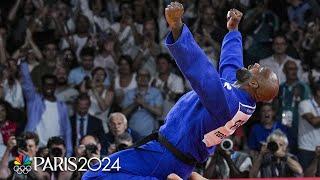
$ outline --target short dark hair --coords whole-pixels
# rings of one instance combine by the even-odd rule
[[[127,55],[121,55],[119,58],[118,65],[119,65],[121,60],[124,60],[129,64],[131,71],[133,66],[133,61],[131,57]]]
[[[132,7],[131,8],[132,10],[133,6],[133,5],[131,0],[123,0],[121,1],[120,2],[119,7],[119,11],[121,11],[124,5],[127,4]]]
[[[170,55],[166,53],[160,53],[157,57],[157,61],[160,59],[167,59],[165,60],[169,63],[171,63],[171,59],[172,59]]]
[[[119,142],[124,141],[133,141],[133,139],[131,135],[132,134],[127,133],[129,132],[125,132],[120,135],[116,137],[116,144],[119,144]]]
[[[89,0],[88,4],[89,2],[88,6],[89,4],[89,9],[92,10],[93,8],[93,4],[96,3],[97,0]],[[102,7],[101,11],[104,11],[106,6],[106,4],[105,0],[101,0],[101,7]]]
[[[88,56],[94,57],[95,56],[95,52],[94,48],[89,47],[85,47],[81,50],[80,55],[81,57]]]
[[[107,76],[107,74],[104,68],[101,67],[97,67],[93,69],[91,73],[92,77],[98,72],[96,71],[102,70],[104,73],[105,79]]]
[[[76,100],[76,104],[77,103],[82,100],[89,100],[87,101],[91,102],[90,97],[87,93],[82,93],[80,94],[79,94]]]
[[[281,37],[282,38],[286,41],[287,44],[288,40],[284,33],[282,32],[278,32],[276,33],[275,33],[272,40],[273,40],[274,43],[275,38]]]
[[[54,145],[63,145],[65,148],[65,142],[63,138],[62,140],[62,138],[58,136],[54,136],[50,138],[49,139],[47,143],[47,148],[49,148],[49,149]]]
[[[86,135],[83,135],[85,136],[81,137],[80,141],[79,141],[81,145],[81,141],[82,142],[84,138],[92,136],[90,137],[93,137],[97,144],[101,143],[100,142],[100,141],[98,137],[94,135],[88,135],[90,134]]]
[[[44,85],[47,79],[51,79],[54,80],[55,84],[57,81],[57,77],[55,75],[51,74],[46,74],[41,77],[41,81],[42,85]]]
[[[25,140],[33,139],[34,140],[36,145],[40,144],[39,143],[39,137],[36,133],[27,131],[28,132],[24,132],[19,136],[21,137]]]

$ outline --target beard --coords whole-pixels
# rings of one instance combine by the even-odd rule
[[[251,78],[252,76],[251,72],[247,69],[246,68],[242,68],[238,70],[237,69],[236,76],[237,80],[241,83],[245,82]]]

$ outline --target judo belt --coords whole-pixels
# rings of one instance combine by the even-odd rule
[[[178,149],[173,145],[163,136],[158,132],[156,132],[147,136],[141,140],[137,142],[132,146],[129,148],[138,148],[138,147],[147,143],[153,140],[157,140],[160,144],[167,148],[175,157],[184,163],[193,166],[195,166],[197,163],[196,159],[195,159],[191,156],[189,156],[185,154]]]

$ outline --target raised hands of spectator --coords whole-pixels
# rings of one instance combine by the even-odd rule
[[[11,151],[17,144],[16,137],[14,136],[10,136],[7,143],[7,149]]]
[[[114,144],[110,144],[107,150],[108,151],[108,155],[113,154],[115,151],[116,153],[116,145]]]
[[[137,95],[135,99],[135,103],[140,106],[144,107],[145,106],[145,102],[143,96],[139,95]]]
[[[267,147],[267,143],[263,143],[265,142],[261,143],[262,144],[261,147],[260,151],[260,155],[264,155],[270,152]]]
[[[85,145],[80,145],[76,147],[75,150],[75,156],[78,157],[83,157],[85,154],[85,148],[86,150]]]

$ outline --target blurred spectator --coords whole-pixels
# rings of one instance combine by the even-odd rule
[[[77,16],[75,21],[76,25],[75,29],[75,33],[74,35],[70,35],[62,39],[61,45],[60,49],[70,48],[74,50],[76,54],[78,61],[81,62],[82,60],[81,58],[80,60],[82,48],[86,45],[89,39],[90,35],[90,23],[87,17],[81,14]]]
[[[316,82],[320,81],[320,49],[314,53],[312,59],[312,63],[308,72],[305,72],[302,77],[303,82],[310,84],[316,83]]]
[[[48,155],[50,158],[55,157],[65,157],[67,152],[66,153],[66,148],[65,141],[60,137],[56,136],[52,136],[48,141],[47,146],[49,154]]]
[[[105,35],[108,37],[102,37],[100,41],[100,46],[99,50],[100,50],[99,54],[95,57],[94,62],[94,66],[97,67],[101,67],[105,69],[108,73],[108,74],[112,76],[111,80],[112,79],[113,79],[118,70],[118,63],[120,50],[118,46],[118,43],[115,38],[117,38],[113,35]]]
[[[17,124],[8,118],[8,112],[6,104],[1,100],[0,103],[0,141],[0,156],[1,158],[4,153],[6,148],[7,145],[8,147],[8,141],[10,137],[10,136],[14,136],[17,132]]]
[[[156,74],[156,58],[160,53],[160,47],[157,43],[156,40],[157,36],[156,29],[156,25],[153,19],[148,19],[150,20],[145,20],[144,24],[143,29],[142,41],[139,46],[140,47],[139,52],[135,59],[133,63],[133,68],[136,70],[142,68],[147,69],[150,73],[151,71],[151,75],[153,78]]]
[[[320,23],[319,19],[314,20],[316,21],[312,21],[308,23],[306,30],[304,39],[301,45],[303,49],[307,51],[308,52],[315,49],[320,48],[316,45],[318,45],[320,38]]]
[[[19,82],[19,78],[18,73],[19,75],[17,64],[16,66],[16,61],[13,59],[8,59],[7,62],[7,67],[4,71],[4,79],[3,86],[4,100],[11,104],[12,107],[16,108],[23,109],[25,105],[22,90],[21,83]]]
[[[305,26],[305,22],[307,14],[307,13],[311,13],[311,7],[308,2],[309,1],[299,0],[289,0],[287,1],[291,4],[290,5],[288,8],[288,13],[289,21],[294,23],[300,26],[300,27],[304,27]]]
[[[39,89],[41,84],[41,78],[46,74],[53,74],[54,71],[56,66],[57,60],[57,47],[55,43],[53,42],[49,42],[44,45],[43,55],[44,53],[44,59],[40,61],[40,63],[38,66],[34,67],[31,73],[32,80],[35,86],[35,87]]]
[[[130,118],[129,123],[129,127],[135,131],[141,136],[146,136],[152,133],[159,126],[158,122],[155,118],[162,115],[163,99],[161,93],[157,88],[149,87],[149,83],[151,79],[150,73],[145,69],[139,69],[138,73],[136,78],[138,86],[136,89],[131,90],[126,93],[121,105],[123,109],[123,113]]]
[[[75,24],[74,20],[71,16],[71,7],[65,2],[67,1],[57,1],[55,7],[52,11],[51,15],[53,19],[55,24],[56,34],[58,37],[63,36],[67,36],[75,32]]]
[[[95,51],[94,49],[89,47],[86,47],[81,50],[81,55],[80,53],[81,59],[81,66],[75,68],[71,70],[70,74],[69,72],[68,83],[71,85],[80,85],[80,83],[89,83],[90,85],[89,81],[92,77],[92,75],[91,75],[94,65],[93,67],[93,62],[95,55]],[[106,75],[104,82],[103,82],[105,86],[108,86],[109,85],[109,81]],[[90,89],[88,86],[87,89]]]
[[[266,142],[268,136],[276,130],[279,129],[284,132],[286,132],[287,128],[277,119],[276,118],[276,111],[272,105],[273,104],[266,103],[261,106],[260,113],[260,122],[252,126],[251,133],[250,133],[248,141],[248,147],[249,147],[251,151],[250,153],[252,157],[256,157],[258,154],[260,150],[263,143]]]
[[[278,104],[279,108],[278,113],[278,117],[282,119],[282,124],[288,127],[288,136],[290,143],[290,150],[293,154],[297,152],[298,127],[299,117],[298,106],[301,101],[310,98],[310,90],[308,86],[304,83],[300,81],[297,73],[298,69],[297,64],[293,61],[287,61],[284,65],[284,72],[286,76],[286,82],[280,84],[279,92],[278,97]]]
[[[43,56],[41,51],[35,41],[33,37],[33,32],[28,28],[26,31],[26,35],[24,44],[12,54],[12,58],[14,59],[18,59],[26,56],[28,57],[28,61],[30,73],[37,65],[38,67],[39,63],[37,62],[43,60]],[[45,50],[45,56],[48,51]]]
[[[216,13],[214,9],[210,2],[210,4],[203,7],[203,11],[199,9],[198,18],[195,23],[194,26],[193,31],[196,32],[202,31],[205,33],[209,34],[212,38],[214,40],[220,42],[222,42],[224,34],[225,34],[225,27],[224,29],[220,27],[216,19],[215,20],[216,14]]]
[[[39,139],[38,135],[32,132],[25,132],[18,136],[19,137],[12,136],[8,139],[7,146],[6,150],[1,160],[0,169],[0,179],[26,179],[28,175],[29,176],[33,177],[34,179],[38,178],[42,179],[43,177],[43,172],[39,171],[35,171],[33,170],[27,175],[25,174],[19,174],[12,169],[15,167],[14,160],[10,160],[10,155],[18,156],[19,155],[27,156],[31,158],[35,157],[38,150]]]
[[[267,144],[263,144],[260,151],[258,157],[254,159],[252,167],[250,171],[250,178],[255,178],[259,177],[263,178],[282,177],[293,177],[302,176],[303,170],[296,157],[288,152],[288,137],[279,130],[276,130],[268,136],[267,140]]]
[[[320,162],[319,164],[320,160],[320,146],[317,146],[315,150],[315,154],[313,159],[308,167],[305,171],[305,176],[308,177],[320,177]]]
[[[54,158],[60,157],[61,158],[66,157],[66,146],[65,141],[61,138],[57,136],[54,136],[49,139],[46,148],[47,146],[48,152],[47,157],[50,158],[50,162],[54,162]],[[63,172],[62,174],[59,170],[55,171],[51,171],[49,170],[44,173],[51,179],[63,179]],[[57,159],[56,162],[62,164],[63,159]]]
[[[92,135],[97,137],[102,143],[103,141],[104,135],[104,131],[101,120],[89,114],[89,109],[91,101],[90,102],[90,97],[86,94],[80,94],[76,101],[75,110],[75,114],[70,118],[71,122],[72,132],[72,138],[73,146],[77,146],[79,143],[81,138],[86,135]]]
[[[105,2],[107,1],[101,0],[90,0],[92,1],[84,0],[80,0],[80,6],[82,13],[82,14],[86,16],[90,22],[90,26],[93,28],[92,32],[95,33],[103,32],[108,30],[111,26],[110,22],[109,21],[106,17],[103,17],[103,12],[106,7]]]
[[[204,172],[204,177],[208,178],[209,179],[219,179],[240,178],[245,178],[249,177],[249,171],[252,166],[252,162],[251,159],[248,154],[243,152],[237,151],[233,151],[233,144],[231,139],[225,139],[221,144],[216,147],[217,149],[213,156],[210,157],[206,164],[206,166]]]
[[[134,131],[132,129],[128,128],[128,124],[127,119],[124,114],[117,112],[115,113],[110,114],[108,122],[109,130],[110,130],[106,135],[106,145],[108,148],[108,154],[110,154],[116,151],[117,147],[116,144],[117,144],[116,140],[122,138],[117,138],[120,136],[125,133],[128,133],[131,137],[133,142],[137,141],[139,139],[139,135]],[[129,145],[128,142],[127,145]]]
[[[299,60],[296,60],[286,54],[287,46],[287,42],[286,38],[282,35],[278,35],[274,37],[273,42],[273,46],[272,46],[274,53],[273,55],[265,59],[260,60],[259,63],[261,66],[265,66],[271,68],[277,75],[279,79],[280,84],[285,82],[286,81],[286,77],[284,67],[287,61],[294,61],[296,64],[298,71],[298,77],[301,77],[302,73],[302,68],[301,64]]]
[[[71,48],[67,48],[62,51],[62,55],[60,56],[58,61],[57,66],[62,66],[70,70],[76,68],[78,66],[78,62],[77,57],[73,50]]]
[[[89,109],[89,113],[98,118],[102,120],[102,123],[104,128],[104,132],[108,132],[107,120],[108,114],[109,114],[111,109],[111,105],[113,104],[114,97],[114,93],[112,89],[111,88],[107,89],[104,85],[103,83],[105,80],[107,76],[106,72],[105,72],[104,68],[98,67],[92,71],[92,76],[93,78],[91,88],[88,93],[90,97],[91,103],[91,105]]]
[[[133,145],[133,140],[132,135],[127,132],[125,132],[123,133],[117,137],[116,138],[115,142],[116,148],[116,152],[123,150]]]
[[[56,77],[52,75],[46,75],[42,77],[42,94],[37,93],[31,79],[27,63],[23,59],[20,66],[22,81],[22,85],[23,93],[26,99],[28,120],[25,130],[28,131],[35,132],[39,135],[40,141],[40,145],[45,145],[50,137],[55,136],[63,136],[66,142],[67,154],[70,156],[72,152],[71,132],[71,128],[69,120],[68,111],[66,104],[60,101],[57,101],[55,95],[54,95],[56,87],[57,81]]]
[[[214,66],[217,67],[218,63],[219,56],[220,50],[220,46],[219,42],[218,42],[211,37],[211,36],[207,31],[199,29],[196,33],[195,31],[195,39],[199,45],[204,51],[210,59]]]
[[[125,94],[129,91],[136,88],[137,87],[136,74],[133,69],[132,64],[133,63],[131,57],[129,56],[121,56],[118,62],[119,70],[118,68],[118,73],[115,78],[114,82],[114,86],[116,98],[117,103],[121,103],[123,99]]]
[[[271,0],[266,0],[264,1],[254,1],[257,3],[255,7],[251,9],[249,9],[247,13],[245,13],[243,22],[242,27],[244,32],[250,35],[247,37],[244,45],[249,57],[248,57],[250,61],[255,61],[256,59],[260,59],[265,58],[270,55],[271,51],[269,47],[271,40],[274,35],[274,33],[278,31],[280,27],[279,20],[277,16],[270,8]]]
[[[11,38],[13,42],[11,43],[13,44],[18,45],[22,44],[28,24],[32,21],[38,18],[33,17],[35,12],[36,8],[34,4],[34,1],[30,0],[16,0],[14,5],[11,9],[8,15],[8,21],[12,24],[13,30]]]
[[[113,24],[112,23],[111,29],[116,33],[119,43],[120,41],[121,53],[124,55],[128,55],[132,58],[135,57],[138,52],[138,48],[136,45],[135,39],[134,37],[134,33],[132,29],[133,25],[133,21],[132,14],[133,16],[132,10],[132,6],[131,1],[124,1],[119,4],[120,17],[120,21]]]
[[[307,99],[300,102],[299,107],[299,118],[300,116],[299,123],[298,144],[299,152],[298,156],[301,164],[305,170],[310,164],[315,155],[315,151],[316,147],[320,145],[320,127],[319,129],[320,123],[320,82],[313,86],[313,96],[311,99]]]
[[[163,113],[161,117],[161,120],[165,120],[165,118],[167,114],[176,102],[184,92],[184,88],[183,79],[177,75],[173,73],[172,72],[171,57],[167,54],[161,54],[157,56],[157,64],[158,74],[154,79],[152,82],[152,86],[158,88],[161,92],[164,98],[163,107]]]
[[[54,73],[57,78],[57,85],[55,93],[55,95],[59,101],[65,102],[68,108],[69,116],[73,115],[73,103],[74,101],[77,97],[79,93],[78,92],[76,89],[69,85],[68,84],[68,72],[67,67],[63,66],[58,66],[55,71]]]
[[[93,159],[90,158],[93,158],[102,159],[101,152],[100,154],[101,148],[101,144],[99,140],[96,136],[89,135],[85,135],[87,136],[82,137],[80,141],[80,145],[76,147],[75,153],[77,158],[84,157],[88,160],[91,159],[90,164],[92,167],[96,162],[97,164],[97,160]],[[67,179],[78,179],[80,180],[84,172],[77,171],[72,173],[73,172],[66,174],[68,175],[63,178]],[[82,162],[78,162],[78,166],[82,166]],[[85,164],[84,168],[88,169],[88,168]]]

